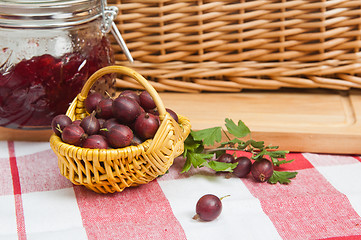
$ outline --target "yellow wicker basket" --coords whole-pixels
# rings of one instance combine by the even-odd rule
[[[179,156],[183,151],[185,138],[189,135],[191,127],[189,120],[180,114],[178,124],[167,112],[160,97],[156,91],[142,75],[129,68],[121,66],[110,66],[101,69],[94,73],[87,81],[81,91],[72,103],[66,113],[72,120],[82,119],[88,115],[84,107],[84,103],[89,91],[96,80],[107,74],[115,73],[125,75],[134,79],[140,83],[150,94],[153,98],[158,109],[161,122],[160,126],[153,139],[150,139],[136,146],[130,146],[119,149],[91,149],[78,147],[64,143],[59,137],[53,134],[50,139],[50,143],[51,147],[58,157],[58,163],[61,174],[67,178],[73,183],[78,185],[82,185],[98,193],[106,193],[121,192],[127,187],[136,186],[140,184],[145,184],[166,173],[166,172],[172,164],[175,157]]]
[[[159,91],[176,91],[185,92],[214,91],[231,92],[243,89],[277,89],[282,87],[301,88],[316,88],[339,89],[361,88],[361,0],[185,0],[108,0],[109,4],[120,8],[116,23],[135,60],[134,69],[151,80],[151,84]],[[119,46],[114,42],[113,46],[119,64],[128,64]],[[138,87],[131,82],[118,80],[117,85],[123,87]]]

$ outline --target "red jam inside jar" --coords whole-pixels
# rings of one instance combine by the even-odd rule
[[[19,129],[50,129],[51,121],[56,115],[65,113],[89,77],[100,68],[114,64],[114,55],[109,41],[107,37],[117,13],[116,7],[107,7],[105,0],[54,0],[50,1],[40,0],[17,0],[15,1],[4,1],[0,6],[0,127]],[[104,77],[95,83],[93,89],[105,94],[105,90],[112,95],[114,77],[109,75]]]
[[[24,59],[17,63],[8,67],[0,66],[0,126],[11,128],[27,128],[31,129],[48,128],[53,117],[59,114],[64,114],[72,101],[81,90],[84,83],[94,72],[103,67],[113,64],[114,59],[110,43],[106,37],[102,37],[101,42],[93,43],[91,41],[87,44],[79,51],[64,54],[60,57],[55,57],[50,54],[43,54],[38,56],[34,56],[29,59]],[[0,51],[10,51],[6,47]]]

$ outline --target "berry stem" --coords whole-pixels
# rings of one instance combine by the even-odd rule
[[[222,131],[228,139],[230,141],[232,140],[230,138],[226,132],[226,130],[225,132],[223,128],[222,127]]]
[[[62,128],[61,130],[60,124],[57,124],[56,130],[58,130],[61,134],[62,132]]]
[[[200,216],[197,214],[195,214],[192,219],[196,220],[200,220]]]
[[[207,149],[206,148],[205,152],[209,153],[218,151],[227,150],[239,151],[241,149],[235,148],[224,147],[222,148]]]
[[[229,197],[232,195],[226,195],[220,198],[221,202],[224,198]]]
[[[105,91],[105,93],[110,99],[114,99],[114,97],[110,95],[111,94],[107,91]]]

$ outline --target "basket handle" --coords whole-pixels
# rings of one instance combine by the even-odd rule
[[[153,87],[143,76],[132,69],[127,67],[114,65],[112,66],[103,67],[91,75],[84,85],[79,95],[85,99],[87,97],[90,90],[93,85],[98,79],[107,74],[116,73],[126,75],[138,81],[149,93],[153,99],[157,107],[159,113],[159,117],[161,121],[165,118],[166,111],[165,107],[160,97],[157,92]]]

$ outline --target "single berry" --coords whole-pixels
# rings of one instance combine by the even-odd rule
[[[77,125],[79,125],[80,127],[81,120],[75,120],[75,122],[74,120],[72,124]]]
[[[117,120],[115,118],[111,118],[111,119],[106,120],[101,127],[99,131],[99,133],[103,136],[107,137],[107,133],[108,133],[110,128],[115,125],[119,124]]]
[[[83,128],[78,125],[74,124],[72,124],[67,126],[63,129],[61,137],[64,142],[69,144],[77,146],[81,146],[82,142],[87,138],[87,134],[84,132]]]
[[[206,194],[199,199],[196,205],[196,215],[192,218],[196,219],[200,219],[204,221],[211,221],[215,219],[221,214],[222,208],[222,204],[221,199],[220,199],[216,196],[212,194]]]
[[[255,161],[252,165],[251,170],[252,175],[256,181],[263,182],[267,181],[272,175],[273,173],[273,164],[268,160],[264,158],[263,159]]]
[[[144,142],[139,138],[139,137],[134,134],[131,144],[132,145],[134,145],[135,146],[140,144]]]
[[[103,126],[106,121],[106,119],[98,118],[99,126],[100,124],[100,129],[104,127]]]
[[[249,174],[251,170],[252,164],[251,160],[248,157],[242,156],[237,158],[231,163],[238,163],[236,167],[234,168],[232,173],[237,177],[241,178],[245,177]]]
[[[125,96],[133,99],[139,104],[140,104],[139,94],[136,92],[132,90],[125,90],[120,93],[121,96]]]
[[[100,149],[106,149],[108,148],[108,144],[105,138],[101,135],[92,135],[85,139],[85,140],[82,145],[83,148]]]
[[[88,135],[93,135],[97,133],[98,133],[99,129],[100,129],[100,125],[98,119],[93,115],[95,114],[92,114],[87,116],[81,121],[80,125]]]
[[[150,113],[145,112],[138,116],[138,117],[135,122],[134,127],[135,132],[142,140],[146,140],[154,137],[159,127],[159,122],[157,118],[157,117]]]
[[[53,131],[57,136],[61,137],[61,134],[64,128],[67,126],[72,124],[72,120],[66,115],[64,114],[60,114],[62,115],[58,115],[52,119],[52,121],[51,126]]]
[[[166,108],[166,110],[177,123],[179,119],[178,120],[178,115],[172,110],[168,108]],[[157,116],[159,116],[159,111],[156,109],[149,109],[151,110],[147,110],[147,112],[151,113]]]
[[[179,121],[178,116],[179,115],[175,114],[177,113],[172,110],[168,108],[166,108],[166,111],[172,116],[174,120],[178,123],[178,119]]]
[[[89,94],[85,100],[84,101],[84,105],[86,110],[89,114],[93,112],[96,108],[99,103],[103,98],[103,97],[100,93],[96,92]]]
[[[119,124],[112,126],[109,130],[107,134],[107,138],[109,143],[111,147],[116,148],[120,148],[128,146],[131,144],[133,137],[133,133],[131,129],[127,126]]]
[[[112,107],[113,115],[120,123],[127,124],[134,122],[136,118],[140,115],[142,110],[141,109],[140,105],[133,99],[128,97],[123,96],[119,96],[114,100],[113,101]]]
[[[109,119],[113,117],[113,113],[112,109],[113,99],[109,98],[104,98],[106,99],[101,100],[98,104],[96,108],[96,117],[98,118]]]
[[[144,91],[139,95],[140,103],[141,107],[145,109],[145,110],[149,109],[153,109],[156,108],[156,105],[153,99],[150,94],[146,91]]]
[[[224,153],[218,157],[217,160],[219,162],[227,163],[231,163],[235,160],[234,159],[233,155],[226,153]]]

